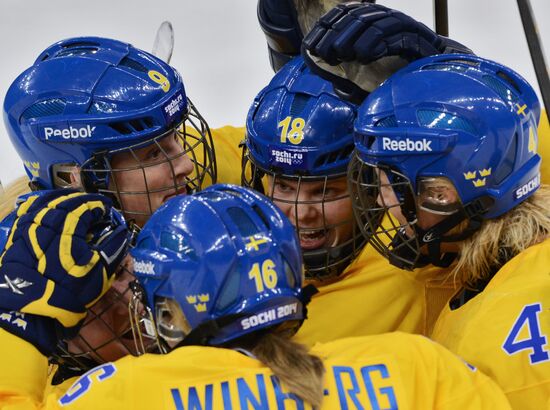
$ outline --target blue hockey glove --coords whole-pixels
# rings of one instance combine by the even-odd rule
[[[294,57],[300,54],[301,46],[304,35],[322,15],[326,13],[334,2],[313,1],[279,0],[258,0],[257,12],[259,24],[265,34],[268,45],[269,57],[272,68],[276,72],[285,64]],[[372,2],[375,0],[362,0],[362,2]]]
[[[350,2],[336,6],[322,17],[305,37],[302,46],[302,53],[309,67],[319,75],[332,81],[336,88],[343,90],[344,96],[349,92],[358,93],[363,98],[389,76],[409,62],[423,57],[443,53],[473,53],[469,49],[454,41],[438,35],[426,26],[401,12],[376,4]],[[357,67],[363,65],[362,69]]]
[[[270,62],[273,69],[276,72],[293,57],[299,54],[303,35],[298,22],[296,10],[292,0],[259,0],[257,10],[258,20],[261,27],[265,34],[268,46]]]
[[[66,190],[42,191],[28,196],[18,207],[6,244],[0,259],[0,327],[32,343],[45,355],[50,355],[60,339],[74,336],[86,314],[87,308],[94,304],[109,288],[117,268],[126,254],[129,241],[129,233],[126,225],[111,207],[111,200],[104,196]]]

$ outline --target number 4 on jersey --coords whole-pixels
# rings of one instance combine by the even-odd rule
[[[547,337],[541,334],[541,330],[538,315],[542,308],[540,303],[525,306],[517,318],[502,347],[507,353],[511,355],[523,350],[531,350],[529,357],[531,364],[535,364],[546,361],[550,359],[549,353],[543,349],[547,342]],[[520,333],[526,326],[529,337],[517,340]]]

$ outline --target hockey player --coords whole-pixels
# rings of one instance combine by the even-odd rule
[[[428,265],[410,272],[384,266],[384,262],[367,247],[362,255],[342,272],[336,283],[330,284],[325,280],[310,306],[314,318],[303,326],[297,336],[300,341],[312,343],[350,335],[377,333],[397,329],[428,335],[441,309],[453,293],[456,285],[446,268]],[[299,155],[306,157],[301,151],[315,151],[311,157],[344,162],[347,141],[345,127],[341,125],[339,134],[319,120],[323,111],[321,99],[312,92],[312,75],[301,69],[310,80],[309,88],[304,88],[300,75],[288,75],[286,80],[274,80],[268,88],[261,93],[249,116],[248,126],[249,156],[252,163],[256,162],[262,173],[285,179],[286,196],[295,195],[294,207],[287,197],[284,207],[299,215],[301,210],[303,222],[307,214],[310,224],[312,216],[332,213],[330,205],[344,202],[317,200],[317,212],[306,212],[305,209],[315,209],[312,201],[299,200],[295,190],[288,190],[289,181],[299,181],[301,190],[316,177],[321,181],[331,175],[319,160],[292,166],[277,161],[273,154],[273,147],[277,147],[276,153],[290,151],[287,157]],[[337,7],[321,19],[306,39],[307,59],[319,63],[319,59],[310,53],[310,49],[324,58],[332,58],[334,62],[357,59],[366,65],[366,70],[354,68],[352,63],[339,69],[339,73],[353,74],[362,79],[361,88],[347,80],[328,75],[340,87],[336,91],[339,95],[360,96],[376,87],[381,74],[388,75],[388,69],[439,50],[447,52],[461,50],[459,44],[438,36],[426,27],[397,11],[378,5],[354,3]],[[316,106],[310,101],[310,106],[301,113],[307,125],[303,126],[304,137],[300,144],[292,144],[292,139],[282,140],[283,124],[296,113],[294,101],[306,99],[319,100]],[[274,38],[271,44],[275,47],[289,46],[281,37],[295,32],[288,28],[276,30],[277,21],[264,22],[266,33],[272,32]],[[277,20],[281,24],[288,24],[292,16],[281,10],[284,2],[288,7],[291,2],[259,1],[259,10],[276,8],[288,18]],[[318,254],[324,251],[333,258],[332,265],[336,267],[337,254],[326,245],[312,252]],[[267,108],[275,96],[284,96],[289,101],[278,104],[271,111]],[[328,224],[322,218],[317,231],[323,231]],[[541,141],[542,150],[547,151],[549,142]],[[308,255],[312,250],[304,249],[307,268]],[[334,119],[334,114],[329,113],[324,120]],[[541,124],[541,129],[548,131],[548,124]],[[327,139],[333,141],[333,145],[326,144]],[[299,227],[301,221],[295,220],[295,225]],[[270,195],[282,197],[273,191]],[[364,317],[369,317],[368,323],[364,323]],[[398,55],[406,57],[396,61]],[[317,67],[318,72],[327,73]],[[333,131],[333,138],[327,137]]]
[[[119,41],[92,37],[82,37],[61,41],[49,47],[40,54],[34,63],[17,78],[9,89],[4,102],[4,114],[9,137],[23,160],[27,174],[35,190],[71,186],[82,187],[89,192],[99,192],[111,196],[127,218],[141,226],[152,212],[164,201],[174,195],[196,190],[216,180],[217,168],[212,137],[207,124],[187,97],[181,77],[175,69],[146,52]],[[241,137],[221,132],[217,139],[220,150],[225,154],[223,143],[233,144],[236,158],[238,141]]]
[[[315,283],[320,292],[314,296],[310,305],[311,319],[303,325],[296,337],[301,342],[311,345],[344,337],[374,334],[398,330],[414,333],[428,334],[443,305],[455,290],[452,281],[445,281],[438,268],[428,268],[420,271],[402,273],[399,269],[392,267],[370,247],[363,249],[364,241],[354,220],[346,179],[346,174],[353,148],[353,125],[356,115],[356,106],[343,100],[336,95],[330,83],[311,73],[298,56],[278,72],[268,86],[258,95],[249,112],[247,120],[247,135],[243,157],[243,184],[255,188],[269,196],[291,221],[297,230],[302,248],[307,280]]]
[[[96,323],[115,325],[121,314],[115,313],[101,317],[98,310],[116,301],[110,286],[129,245],[130,239],[125,223],[118,213],[112,209],[112,202],[102,195],[88,194],[69,189],[54,191],[45,190],[21,197],[19,207],[2,222],[9,223],[8,237],[0,244],[5,252],[0,259],[2,272],[0,326],[33,342],[46,354],[67,350],[67,342],[71,351],[78,352],[81,339],[74,337],[78,330],[90,334],[88,324],[81,323],[87,314],[86,323],[96,315],[101,318]],[[123,348],[122,342],[115,346],[112,342],[113,334],[119,330],[114,326],[107,332],[99,326],[95,326],[96,337],[103,334],[103,341],[96,347],[109,358],[108,353]],[[57,286],[53,283],[61,277],[65,278],[62,285]],[[52,315],[56,317],[62,325],[53,325]],[[108,290],[99,303],[93,304]],[[73,300],[67,306],[68,294]],[[37,320],[34,315],[38,313],[42,318]],[[118,278],[115,283],[123,282],[123,278]],[[10,367],[4,364],[4,370],[9,371]],[[63,339],[63,343],[58,344],[58,338]],[[35,376],[47,377],[46,373]],[[52,328],[57,335],[49,333]],[[9,345],[2,344],[4,349]]]
[[[531,409],[545,407],[550,395],[550,358],[548,352],[550,290],[548,254],[550,226],[550,191],[547,185],[541,185],[537,130],[541,107],[532,87],[517,73],[499,64],[473,56],[459,55],[454,57],[438,56],[419,60],[397,73],[370,95],[360,108],[356,125],[356,145],[359,159],[350,173],[358,219],[373,246],[393,264],[406,269],[413,269],[428,264],[445,266],[461,288],[445,307],[436,323],[432,337],[492,377],[503,388],[514,408]],[[389,216],[390,224],[378,224],[381,214]]]
[[[385,408],[460,409],[509,408],[504,396],[494,382],[427,338],[399,333],[338,341],[318,346],[311,352],[289,339],[305,318],[309,292],[302,284],[300,246],[293,227],[277,208],[264,197],[237,186],[218,185],[196,194],[174,198],[158,210],[145,225],[132,252],[137,283],[134,287],[136,333],[155,338],[165,355],[130,356],[97,367],[75,380],[70,389],[62,386],[43,395],[47,348],[46,338],[33,338],[30,326],[25,333],[14,331],[15,327],[3,324],[0,334],[3,366],[0,375],[0,406],[12,408],[109,408],[155,409],[224,408],[298,408],[307,409]],[[24,294],[0,299],[4,309],[20,306],[28,312],[33,305],[33,324],[41,324],[42,334],[54,337],[79,316],[78,312],[95,294],[78,295],[67,293],[53,305],[32,302],[32,284]],[[16,225],[22,236],[40,233],[53,211],[51,201],[41,222],[35,218],[44,211],[25,202],[19,207],[19,221]],[[77,219],[81,234],[90,228],[74,206],[75,198],[60,197],[52,200],[66,209],[65,221]],[[55,295],[73,287],[77,279],[71,274],[48,278]],[[66,236],[55,234],[49,238],[62,246],[68,245]],[[99,277],[93,269],[84,278],[100,286]],[[42,275],[29,269],[25,279],[36,282]],[[8,261],[16,248],[11,246],[2,256]],[[48,263],[55,262],[56,252],[47,252]],[[2,274],[12,274],[8,264],[2,264]],[[31,321],[30,313],[11,316]],[[93,246],[90,253],[98,255]]]
[[[402,323],[402,329],[416,329],[412,331],[425,332],[425,323],[429,323],[431,315],[429,311],[427,315],[422,308],[412,308],[409,306],[404,306],[399,308],[395,310],[399,312],[414,310],[416,314],[414,317],[419,318],[421,323],[420,327],[417,326],[418,321],[414,321],[409,322],[404,316],[400,319]],[[227,147],[229,146],[228,155],[219,155],[218,162],[218,170],[220,175],[229,175],[231,172],[224,172],[224,170],[231,171],[230,163],[235,162],[230,159],[234,157],[234,153],[236,144],[229,144]],[[151,206],[148,199],[145,203],[146,205],[145,210],[141,211],[135,209],[133,210],[136,215],[140,212],[143,212],[142,219],[146,218],[146,214],[150,213],[152,207]],[[418,281],[415,279],[408,279],[409,281],[417,284],[419,290],[418,294],[421,302],[423,302],[424,294],[424,289],[422,284],[418,285]],[[381,315],[377,315],[377,321],[381,326],[380,328],[372,327],[373,328],[380,329],[376,331],[387,330]],[[145,198],[150,196],[144,191],[146,190],[142,190],[131,196],[133,196]],[[225,148],[226,146],[225,144],[220,144],[216,142],[216,149],[219,153],[221,148]],[[342,323],[342,325],[347,326],[345,322],[337,320],[340,316],[336,315],[335,318],[334,323]],[[229,129],[234,137],[237,133],[237,137],[238,139],[238,129]],[[327,298],[332,297],[339,294],[337,293],[327,292],[326,294]],[[431,286],[429,287],[431,291],[436,290],[439,295],[439,287],[435,286]],[[70,176],[68,172],[64,173],[65,180],[71,180]],[[346,282],[346,286],[355,287],[355,285],[350,281]],[[357,323],[352,321],[351,325],[353,328],[357,328]],[[127,332],[121,330],[119,333],[122,335],[127,336]],[[222,177],[223,180],[229,181],[233,180],[230,178]],[[103,320],[102,323],[110,323],[112,320]],[[118,326],[120,329],[127,330],[126,326]],[[101,172],[101,168],[99,168],[98,174],[106,174],[106,172]],[[325,333],[320,328],[319,335],[323,335]],[[341,334],[344,335],[349,334],[347,329]],[[223,140],[226,138],[215,138],[215,141]],[[102,308],[99,314],[104,314],[105,312]],[[79,57],[77,52],[76,55],[72,55],[69,57]],[[422,306],[425,304],[421,303],[414,306]],[[318,336],[314,336],[312,340],[316,340]],[[108,333],[108,327],[104,330]],[[106,141],[101,143],[107,145]],[[130,197],[129,192],[126,196]],[[341,284],[334,286],[343,286]],[[445,294],[445,288],[442,293]],[[126,299],[122,298],[120,299],[123,301]],[[96,332],[92,332],[92,334],[96,334]],[[124,191],[123,194],[127,194]],[[121,314],[123,311],[121,308]],[[334,313],[337,314],[336,310]],[[122,313],[120,316],[123,317]],[[232,131],[237,131],[236,133]],[[338,304],[341,306],[343,304]],[[86,345],[87,342],[83,344]],[[445,298],[441,298],[442,300]],[[233,168],[234,171],[234,165]]]
[[[431,267],[412,273],[402,274],[396,269],[387,267],[382,259],[368,248],[358,257],[364,244],[351,217],[351,203],[344,179],[352,148],[350,142],[355,106],[338,98],[354,99],[361,95],[346,83],[336,89],[316,77],[298,59],[281,69],[281,62],[294,53],[303,35],[313,24],[304,2],[275,2],[260,0],[258,4],[259,21],[268,39],[272,65],[281,71],[258,96],[248,115],[246,149],[244,155],[243,182],[268,194],[293,222],[299,232],[304,254],[307,279],[316,281],[321,291],[310,304],[314,319],[305,324],[297,336],[301,341],[311,344],[344,336],[379,333],[395,329],[429,335],[434,321],[445,302],[455,290],[454,284],[441,274],[440,269]],[[364,52],[377,62],[368,69],[370,84],[374,87],[386,76],[411,59],[426,55],[468,49],[448,39],[439,36],[422,24],[399,12],[381,6],[364,4],[361,28],[372,27],[373,41],[388,45],[386,50],[370,48]],[[394,302],[390,306],[385,302],[389,298]],[[363,323],[365,316],[369,318],[368,324]],[[315,37],[316,26],[310,36]],[[320,9],[328,6],[319,4]]]
[[[353,123],[356,113],[356,106],[341,100],[334,92],[331,84],[312,74],[305,65],[302,58],[298,57],[285,66],[259,94],[250,108],[247,120],[247,135],[243,159],[243,184],[262,191],[271,198],[293,223],[297,230],[302,248],[307,278],[323,280],[337,276],[360,251],[363,245],[363,239],[355,225],[347,188],[346,170],[353,147]]]
[[[187,97],[181,77],[175,69],[146,52],[119,41],[93,37],[81,37],[61,41],[45,49],[32,65],[15,80],[7,93],[4,105],[4,115],[9,137],[21,156],[33,189],[72,187],[107,195],[137,229],[157,207],[173,196],[192,192],[216,181],[218,169],[226,182],[239,182],[240,175],[231,164],[237,162],[239,157],[238,144],[242,138],[242,131],[231,127],[215,130],[213,136],[206,123]],[[132,274],[119,273],[108,298],[118,301],[116,308],[108,308],[100,303],[89,311],[90,315],[78,338],[71,346],[70,361],[79,353],[78,366],[87,367],[85,357],[98,361],[113,360],[134,350],[127,313],[128,284]],[[216,141],[216,150],[222,154],[220,162],[215,159],[213,137]],[[12,197],[4,200],[10,211],[16,199]]]

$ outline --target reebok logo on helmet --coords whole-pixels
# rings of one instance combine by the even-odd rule
[[[97,128],[94,126],[87,125],[79,128],[70,126],[68,128],[64,128],[60,129],[49,127],[43,127],[44,135],[47,141],[51,137],[61,137],[64,139],[89,138],[90,136],[91,138],[93,131]]]
[[[431,144],[433,142],[424,138],[421,140],[412,140],[408,138],[404,140],[395,140],[388,137],[382,137],[382,149],[389,151],[419,152],[432,152]]]
[[[134,264],[133,268],[134,272],[149,275],[155,275],[154,266],[153,262],[147,261],[142,261],[134,260]]]

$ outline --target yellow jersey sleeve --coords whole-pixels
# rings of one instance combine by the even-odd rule
[[[550,240],[531,247],[519,254],[500,269],[482,292],[453,311],[447,304],[435,326],[432,338],[483,371],[501,386],[513,407],[519,409],[535,409],[546,408],[550,402]]]
[[[210,130],[212,138],[212,144],[216,160],[217,178],[217,183],[227,183],[239,185],[241,181],[241,148],[238,146],[245,136],[245,127],[240,127],[226,126],[224,127]],[[190,135],[189,139],[195,139],[188,142],[193,148],[188,154],[197,164],[204,164],[204,152],[202,145],[197,145],[197,141],[201,137],[197,131],[191,127],[186,130]],[[209,174],[205,174],[203,182],[203,187],[212,185],[213,181]]]
[[[336,282],[323,286],[319,286],[319,293],[314,296],[308,306],[308,318],[295,336],[295,340],[309,346],[319,342],[326,342],[346,337],[352,337],[399,331],[428,335],[443,306],[456,290],[453,282],[444,280],[447,276],[445,270],[434,267],[428,267],[409,272],[393,266],[368,244],[359,256],[349,265]]]

